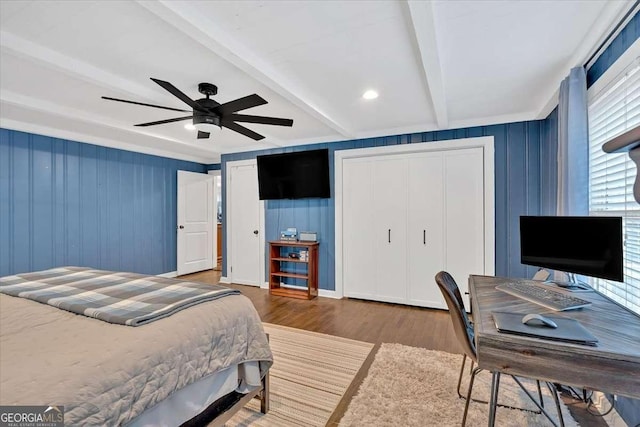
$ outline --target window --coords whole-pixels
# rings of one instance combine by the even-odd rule
[[[636,175],[636,166],[627,153],[609,154],[602,151],[602,145],[614,137],[640,124],[640,58],[636,58],[629,67],[610,84],[594,97],[588,108],[590,145],[589,150],[589,210],[591,215],[623,216],[624,248],[624,283],[615,282],[610,280],[594,279],[592,283],[597,290],[637,313],[640,313],[640,206],[633,197],[633,187]]]

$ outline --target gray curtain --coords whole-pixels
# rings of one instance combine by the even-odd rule
[[[584,67],[575,67],[570,72],[569,76],[562,81],[559,93],[558,118],[558,176],[557,215],[588,215],[588,156],[589,152],[586,73]]]

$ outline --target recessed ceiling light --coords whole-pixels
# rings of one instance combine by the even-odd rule
[[[377,91],[373,90],[367,90],[362,96],[364,99],[369,100],[376,99],[379,95]]]
[[[195,130],[196,128],[192,123],[188,123],[184,125],[184,128],[188,130]]]

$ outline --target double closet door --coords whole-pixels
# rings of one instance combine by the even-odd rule
[[[345,159],[343,165],[343,271],[345,295],[350,297],[436,308],[447,308],[434,279],[437,272],[445,269],[453,275],[462,291],[466,291],[468,274],[484,274],[484,194],[483,149],[475,148]]]

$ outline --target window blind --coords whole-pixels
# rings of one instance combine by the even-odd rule
[[[636,175],[636,166],[626,153],[608,154],[602,150],[602,145],[611,139],[640,124],[640,58],[636,58],[616,79],[593,98],[588,108],[589,122],[589,215],[623,216],[624,250],[624,283],[600,279],[594,279],[592,283],[597,290],[637,313],[640,313],[640,206],[633,197],[633,187]]]

